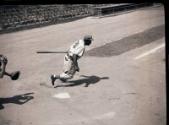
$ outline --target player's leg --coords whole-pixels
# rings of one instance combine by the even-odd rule
[[[64,82],[68,79],[72,77],[67,74],[67,73],[71,68],[72,63],[71,59],[67,56],[67,53],[64,57],[64,62],[63,73],[62,73],[59,75],[54,75],[56,74],[51,75],[51,81],[53,86],[55,84],[53,83],[57,80],[55,79],[59,79]]]
[[[67,80],[72,78],[74,76],[71,74],[66,73],[68,72],[64,72],[59,75],[54,75],[56,74],[51,75],[51,82],[53,86],[54,84],[56,80],[56,79],[60,79],[62,82],[66,82]]]
[[[76,71],[75,70],[74,66],[72,65],[69,71],[66,71],[62,73],[59,75],[54,75],[56,74],[52,75],[51,76],[51,80],[53,86],[56,79],[60,79],[62,82],[66,82],[67,80],[72,79]]]
[[[64,82],[65,82],[70,79],[74,77],[73,76],[72,74],[68,74],[68,72],[64,72],[60,74],[60,80]]]

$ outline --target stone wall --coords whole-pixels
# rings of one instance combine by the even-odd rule
[[[149,5],[149,4],[144,3],[136,4],[129,3],[127,4],[68,4],[44,5],[6,5],[0,6],[0,33],[8,31],[14,31],[22,29],[42,26],[51,24],[60,23],[77,19],[93,15],[97,16],[107,14],[116,13],[119,11],[126,11],[127,9],[131,9]]]
[[[81,5],[77,4],[79,5],[34,5],[30,6],[26,5],[4,6],[0,6],[0,29],[3,30],[12,28],[16,28],[33,25],[49,23],[54,23],[61,22],[61,21],[73,18],[83,17],[87,16],[92,15],[92,12],[90,8],[90,5]]]

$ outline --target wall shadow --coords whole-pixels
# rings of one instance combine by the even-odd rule
[[[5,107],[2,105],[5,104],[11,103],[21,105],[25,103],[34,98],[34,97],[30,95],[35,94],[33,93],[27,93],[25,94],[17,95],[12,97],[4,98],[0,98],[0,110],[4,109]]]
[[[68,82],[64,83],[62,84],[64,85],[59,85],[55,86],[55,88],[60,87],[71,87],[80,85],[85,84],[85,87],[87,87],[91,84],[95,84],[99,82],[101,80],[105,80],[110,78],[108,77],[101,77],[93,75],[91,76],[82,75],[80,76],[84,78],[77,80],[66,81]]]
[[[105,44],[105,45],[94,48],[90,50],[85,53],[85,56],[105,57],[117,56],[133,49],[144,46],[144,45],[149,44],[164,37],[165,37],[165,26],[163,23],[162,25],[156,26],[141,32],[125,37],[119,40],[110,42]]]

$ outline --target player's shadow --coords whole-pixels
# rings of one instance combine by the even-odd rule
[[[61,87],[69,87],[76,86],[80,85],[85,84],[85,87],[87,87],[91,84],[95,84],[99,82],[101,80],[109,79],[109,77],[101,77],[93,75],[91,76],[82,75],[80,76],[85,78],[83,78],[78,80],[74,80],[68,81],[65,83],[63,84],[65,85],[58,85],[54,88]]]
[[[3,103],[4,104],[6,104],[11,103],[21,105],[25,103],[34,98],[34,97],[30,95],[35,94],[33,93],[27,93],[25,94],[17,95],[12,97],[4,98],[0,98],[0,110],[4,109]]]

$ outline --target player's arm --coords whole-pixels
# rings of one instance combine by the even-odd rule
[[[1,62],[0,60],[0,78],[4,77],[3,76],[3,67],[4,67],[2,63]]]
[[[2,55],[0,55],[0,78],[3,78],[3,74],[4,75],[7,62],[7,58]]]
[[[73,62],[75,66],[75,70],[79,72],[79,68],[77,60],[78,59],[78,55],[74,54],[73,55]]]

